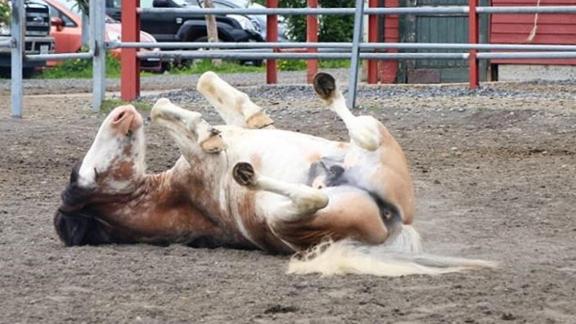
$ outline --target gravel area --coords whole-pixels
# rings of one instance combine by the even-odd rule
[[[72,166],[87,151],[104,115],[89,112],[90,95],[55,95],[66,81],[35,81],[37,87],[26,92],[38,94],[26,97],[23,120],[9,119],[9,96],[0,93],[0,246],[0,323],[123,323],[128,322],[167,323],[576,323],[576,178],[576,81],[485,84],[478,91],[468,91],[465,85],[387,86],[361,86],[357,96],[360,108],[354,113],[371,115],[384,122],[405,149],[415,181],[417,206],[415,226],[422,234],[426,251],[498,261],[499,269],[434,276],[410,276],[398,278],[381,278],[354,275],[331,277],[285,275],[287,258],[258,252],[223,249],[194,249],[182,246],[119,245],[65,248],[55,235],[51,221]],[[233,84],[238,85],[269,112],[278,127],[338,140],[348,139],[343,123],[322,107],[309,85],[257,86],[254,74],[224,76]],[[163,171],[172,166],[179,153],[163,128],[147,126],[147,163],[150,172]],[[165,95],[187,108],[201,112],[210,123],[221,123],[219,116],[193,90],[193,78],[177,83],[169,78],[172,90],[143,96],[149,102]]]

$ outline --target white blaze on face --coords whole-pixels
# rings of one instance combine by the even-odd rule
[[[121,193],[133,189],[134,180],[143,175],[145,171],[144,157],[145,153],[145,146],[142,117],[132,105],[118,107],[109,114],[102,124],[92,145],[83,160],[79,172],[79,186],[87,188],[99,188],[108,193]]]

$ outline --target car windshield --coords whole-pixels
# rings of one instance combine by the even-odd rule
[[[186,0],[172,0],[176,5],[181,6],[186,6],[188,5]]]
[[[81,16],[81,11],[76,1],[72,0],[59,0],[60,2],[70,10],[75,13]],[[105,22],[108,23],[118,23],[118,21],[108,16],[105,17]]]
[[[70,10],[75,13],[79,15],[81,15],[81,11],[76,1],[70,0],[59,0],[60,2]]]
[[[260,8],[260,7],[264,8],[265,7],[260,5],[250,2],[252,1],[246,0],[213,0],[213,4],[215,8],[249,8],[247,7],[254,8]],[[188,4],[198,6],[198,1],[203,7],[204,3],[204,0],[186,0]]]

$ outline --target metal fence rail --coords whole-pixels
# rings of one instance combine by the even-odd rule
[[[94,53],[91,51],[88,52],[76,53],[47,54],[26,55],[26,60],[31,61],[49,61],[47,60],[54,61],[60,60],[77,59],[90,59],[94,58]]]
[[[12,39],[0,42],[0,47],[10,47],[12,56],[12,117],[22,117],[22,66],[24,60],[34,61],[80,59],[93,59],[93,110],[98,111],[104,98],[105,90],[105,49],[122,48],[122,99],[133,100],[140,94],[138,58],[158,58],[162,59],[179,58],[264,59],[268,60],[267,74],[276,69],[268,69],[275,59],[351,59],[349,90],[349,105],[354,106],[358,72],[358,59],[389,60],[448,59],[450,60],[469,60],[470,88],[478,87],[478,60],[519,58],[523,59],[544,58],[548,59],[567,58],[576,58],[576,45],[480,44],[478,38],[478,16],[485,14],[520,13],[525,14],[544,13],[548,14],[563,13],[576,13],[576,6],[506,6],[502,7],[478,6],[478,0],[470,0],[468,6],[445,6],[364,8],[364,0],[356,0],[356,8],[317,8],[317,0],[308,0],[309,8],[276,8],[278,0],[267,0],[268,8],[138,8],[139,0],[122,0],[122,41],[104,42],[105,22],[105,1],[90,1],[90,34],[89,51],[85,53],[76,53],[25,55],[25,13],[24,0],[12,0]],[[140,26],[138,16],[142,13],[185,13],[203,15],[209,14],[268,15],[267,43],[226,43],[172,42],[160,43],[138,42]],[[416,15],[467,14],[469,18],[469,43],[390,43],[362,42],[363,15]],[[277,15],[304,15],[309,18],[321,15],[355,15],[353,42],[319,43],[314,35],[308,35],[308,42],[277,42],[274,25]],[[468,52],[456,53],[416,53],[378,52],[378,50],[462,50]],[[172,49],[172,51],[151,51],[137,52],[138,48]],[[287,52],[282,49],[299,49],[306,52]],[[190,51],[201,48],[216,49],[209,51]],[[313,19],[307,21],[318,22]]]
[[[279,49],[302,48],[333,49],[344,49],[348,50],[353,47],[353,42],[326,42],[322,43],[284,42],[276,42],[272,43],[264,42],[260,43],[252,42],[247,43],[231,42],[213,42],[209,43],[203,42],[164,42],[160,43],[144,42],[125,42],[113,41],[106,44],[107,49],[126,48],[147,48],[170,49],[246,49]],[[458,43],[400,43],[359,43],[359,48],[363,50],[400,49],[458,49],[467,50],[471,49],[486,50],[505,50],[548,51],[576,51],[576,45],[535,45],[513,44],[480,44]]]
[[[138,24],[138,14],[145,13],[165,14],[170,13],[183,13],[203,15],[211,14],[266,15],[270,19],[278,15],[303,15],[307,16],[328,15],[354,15],[355,19],[353,38],[352,43],[320,43],[316,42],[298,43],[291,42],[287,43],[270,42],[266,43],[199,43],[189,42],[177,43],[173,42],[156,44],[135,42],[134,39],[125,39],[121,42],[108,43],[108,48],[132,48],[155,47],[161,49],[177,49],[173,51],[163,51],[133,52],[131,60],[138,58],[158,58],[162,59],[179,58],[193,59],[204,58],[239,59],[266,59],[270,60],[281,59],[351,59],[348,99],[349,106],[354,106],[358,72],[358,59],[392,60],[419,59],[460,59],[469,61],[470,87],[475,88],[479,84],[478,61],[500,58],[576,58],[576,45],[529,45],[507,44],[479,44],[478,33],[478,15],[500,13],[576,13],[576,6],[510,6],[502,7],[478,6],[478,0],[470,0],[468,6],[435,6],[413,7],[364,8],[364,1],[356,0],[356,8],[247,8],[243,9],[231,8],[137,8],[137,0],[124,0],[124,4],[132,5],[123,9],[130,11],[131,22]],[[469,40],[468,44],[437,43],[363,43],[361,39],[364,14],[375,15],[467,14],[469,18]],[[378,53],[374,51],[392,49],[466,50],[468,53]],[[129,100],[134,99],[140,91],[131,87],[131,91],[122,92],[122,97]],[[137,75],[133,72],[130,78],[123,78],[122,83],[138,84]],[[279,49],[306,49],[306,53],[294,52],[278,52]],[[480,50],[519,51],[525,52],[501,52],[479,53]],[[209,51],[185,51],[200,48],[217,49]],[[268,4],[276,5],[277,1],[268,0]],[[123,28],[135,28],[123,23]],[[307,4],[317,4],[310,0]],[[266,39],[275,39],[274,35]]]
[[[24,61],[49,61],[75,59],[93,59],[93,88],[92,111],[99,111],[105,95],[105,44],[104,40],[105,26],[105,1],[90,1],[90,23],[90,32],[91,38],[89,43],[90,51],[83,53],[39,54],[29,55],[25,54],[25,9],[24,0],[12,0],[11,41],[0,43],[0,47],[6,44],[12,48],[11,55],[11,115],[15,118],[22,118],[23,96],[23,65]]]
[[[138,53],[138,58],[182,58],[193,59],[206,58],[215,59],[219,58],[224,59],[248,60],[253,59],[300,59],[304,60],[309,59],[351,59],[355,55],[349,52],[331,53],[316,53],[312,52],[300,53],[277,53],[273,52],[265,53],[260,52],[224,51],[195,52],[189,51],[173,51],[165,52],[159,51],[157,52],[142,52]],[[468,59],[468,53],[359,53],[359,57],[363,59],[381,59],[386,60],[409,59]]]
[[[244,9],[230,8],[141,8],[137,9],[137,13],[193,13],[201,15],[206,15],[210,14],[215,15],[231,14],[242,15],[354,15],[357,7],[355,8],[248,8]],[[469,7],[463,6],[424,6],[422,7],[399,7],[377,8],[364,8],[364,14],[371,15],[428,14],[466,14],[470,12]],[[576,13],[576,6],[533,6],[511,7],[476,6],[476,12],[482,14],[507,13]]]
[[[227,51],[193,52],[187,51],[172,51],[170,52],[142,52],[138,54],[138,58],[162,58],[160,59],[175,58],[200,59],[198,58],[247,60],[254,59],[300,59],[304,60],[313,59],[352,59],[353,53],[276,53],[272,52],[268,53],[259,53],[237,51],[233,52]],[[470,53],[360,53],[358,58],[365,59],[390,60],[423,59],[447,59],[445,60],[469,59]],[[481,60],[496,59],[512,59],[516,58],[527,59],[544,58],[543,53],[537,52],[517,52],[511,53],[495,52],[493,53],[477,53],[477,59]],[[561,59],[576,58],[576,52],[568,51],[562,52],[546,52],[545,58],[550,59]]]

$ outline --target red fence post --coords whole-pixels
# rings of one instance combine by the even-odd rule
[[[377,42],[378,38],[379,32],[383,32],[378,30],[378,21],[380,17],[376,15],[369,15],[368,20],[368,42]],[[370,84],[378,83],[378,61],[374,60],[368,60],[367,82]],[[369,7],[371,8],[378,7],[378,0],[369,0]]]
[[[308,43],[314,42],[318,42],[318,16],[312,15],[306,15],[306,39]],[[307,82],[312,84],[314,76],[318,73],[318,60],[312,59],[307,61]],[[307,0],[307,4],[309,8],[318,8],[318,0]],[[318,52],[317,48],[309,48],[307,51],[311,53],[315,53]]]
[[[267,15],[266,30],[266,42],[278,42],[278,19],[277,15]],[[276,84],[278,79],[277,76],[277,65],[276,60],[270,59],[266,59],[266,80],[267,84]],[[278,8],[278,0],[266,0],[266,7],[271,8]],[[277,52],[276,47],[272,51]]]
[[[140,93],[140,78],[139,61],[136,48],[121,48],[121,96],[122,100],[131,101],[139,97]],[[140,0],[122,0],[121,21],[122,34],[121,37],[123,42],[140,42],[140,21],[137,9],[140,5]]]
[[[469,0],[469,43],[474,44],[479,44],[479,31],[478,16],[476,8],[478,4],[478,0]],[[471,89],[475,89],[479,87],[479,66],[477,56],[477,49],[469,49],[469,86]]]

